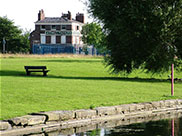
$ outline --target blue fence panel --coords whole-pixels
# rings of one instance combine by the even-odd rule
[[[32,53],[35,54],[51,54],[66,53],[74,53],[75,51],[74,47],[69,45],[45,45],[42,44],[38,45],[33,45],[32,48]]]
[[[35,54],[58,54],[65,53],[78,54],[82,54],[85,52],[82,52],[82,48],[80,46],[79,50],[77,47],[77,49],[74,47],[70,45],[52,45],[40,44],[36,44],[32,46],[32,53]],[[104,54],[99,52],[99,50],[96,50],[93,46],[89,46],[88,48],[87,46],[87,53],[85,54],[92,55],[106,55]]]

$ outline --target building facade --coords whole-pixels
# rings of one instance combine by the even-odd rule
[[[62,14],[62,16],[60,17],[45,17],[44,11],[40,10],[38,14],[38,19],[35,23],[35,30],[31,33],[30,37],[32,53],[35,54],[57,53],[72,53],[79,52],[82,47],[83,47],[83,43],[81,39],[82,35],[81,34],[82,27],[84,24],[84,14],[78,13],[76,15],[75,19],[72,18],[71,12],[67,11],[69,12],[66,14]]]

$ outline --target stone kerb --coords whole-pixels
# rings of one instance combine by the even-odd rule
[[[44,124],[45,122],[46,117],[45,116],[33,115],[35,116],[31,115],[25,115],[27,116],[17,117],[9,120],[8,122],[11,123],[12,126],[30,126],[40,124]]]
[[[83,110],[78,110],[74,111],[75,113],[75,118],[78,119],[83,119],[94,118],[98,115],[97,114],[96,110],[85,110],[81,109]]]
[[[78,110],[72,111],[53,111],[47,112],[33,113],[29,115],[24,116],[2,121],[0,121],[0,132],[2,132],[12,130],[19,128],[26,128],[39,125],[51,124],[56,123],[61,124],[66,127],[75,124],[82,124],[94,121],[95,122],[103,120],[111,120],[119,117],[124,119],[133,117],[134,116],[146,115],[150,115],[166,111],[169,111],[182,109],[182,99],[177,99],[179,100],[166,100],[155,102],[150,102],[135,104],[127,104],[115,106],[101,107],[97,107],[99,108],[85,110],[85,109]]]
[[[46,112],[34,113],[30,114],[32,115],[36,115],[45,116],[46,118],[46,122],[53,121],[61,121],[70,120],[75,118],[75,113],[72,111],[51,111],[50,112]]]
[[[7,130],[12,129],[12,127],[9,123],[8,121],[0,121],[0,130],[2,131],[3,130]]]
[[[96,110],[97,116],[103,117],[102,116],[116,115],[117,114],[116,107],[115,106],[112,106],[108,107],[100,107],[93,109]]]

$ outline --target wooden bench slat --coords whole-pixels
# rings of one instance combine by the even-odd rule
[[[26,70],[27,69],[47,69],[46,66],[24,66]]]
[[[40,71],[38,70],[30,70],[27,72],[48,72],[49,70]]]

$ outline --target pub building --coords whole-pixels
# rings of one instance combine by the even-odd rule
[[[31,50],[33,54],[41,54],[54,53],[52,54],[59,53],[75,53],[79,51],[83,46],[83,43],[81,39],[82,35],[81,34],[82,27],[84,24],[84,14],[80,13],[77,13],[75,19],[72,18],[71,12],[67,11],[69,12],[66,14],[62,14],[62,16],[60,17],[45,17],[44,10],[40,10],[38,14],[38,19],[35,23],[35,29],[30,35],[31,46]]]

